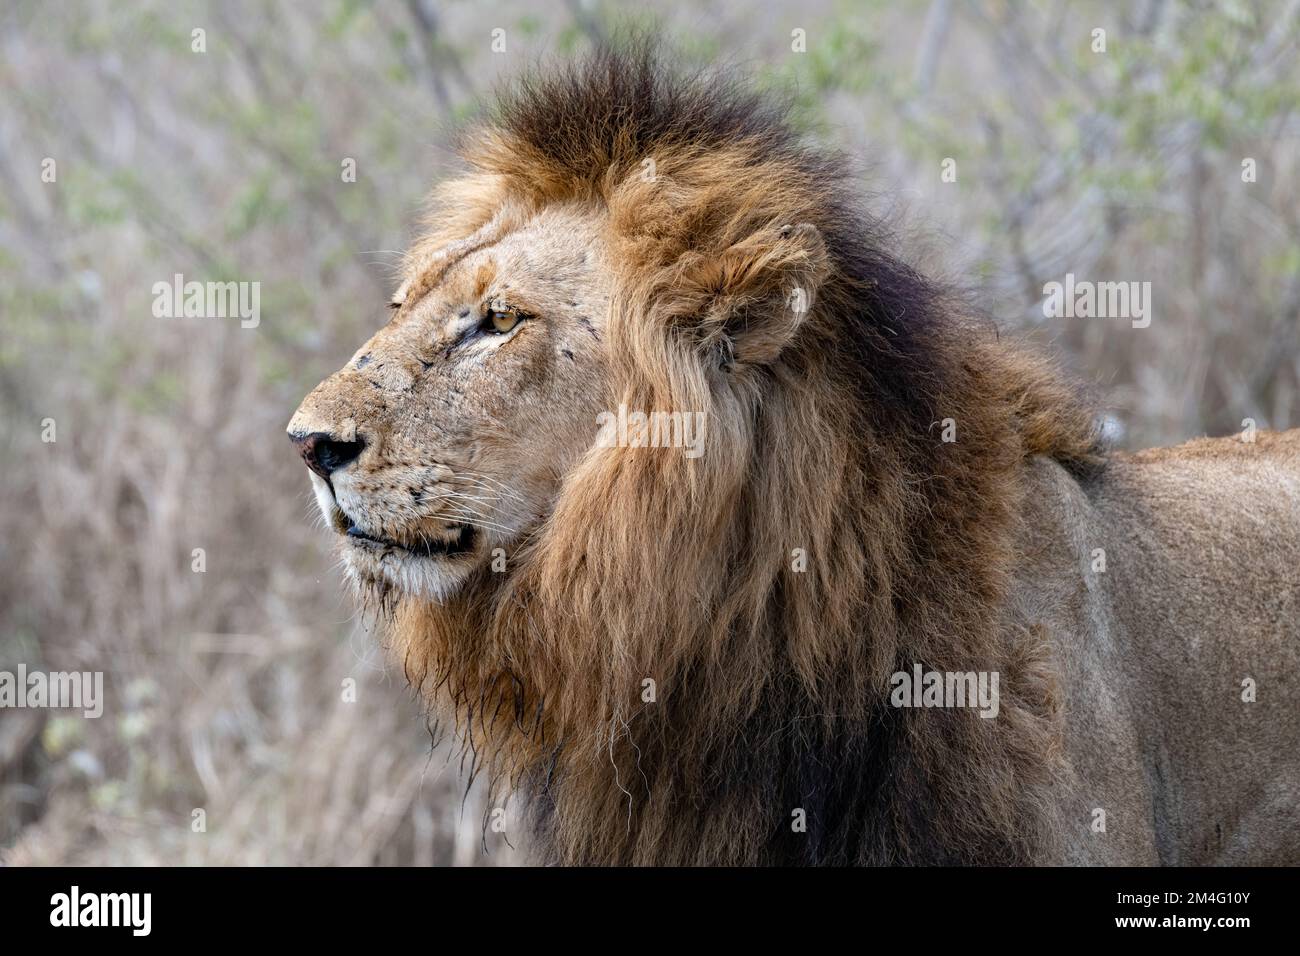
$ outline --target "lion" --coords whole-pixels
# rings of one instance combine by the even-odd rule
[[[360,600],[386,623],[387,644],[436,717],[453,723],[475,776],[523,802],[533,850],[544,863],[664,865],[845,864],[1217,864],[1300,863],[1300,431],[1208,440],[1127,455],[1105,447],[1091,401],[1042,353],[1001,334],[959,295],[899,260],[888,228],[863,210],[848,159],[802,139],[780,104],[727,76],[690,74],[634,47],[522,78],[459,143],[467,171],[436,189],[427,227],[405,257],[389,322],[305,399],[288,426]],[[700,423],[694,455],[681,432]]]

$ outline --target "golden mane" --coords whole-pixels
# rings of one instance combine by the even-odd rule
[[[542,856],[561,863],[1011,863],[1029,860],[1053,839],[1049,793],[1060,767],[1056,686],[1039,636],[1004,610],[1027,455],[1051,455],[1081,476],[1102,463],[1092,414],[1048,365],[979,322],[959,300],[892,257],[885,228],[861,209],[843,159],[800,142],[777,107],[734,82],[665,68],[645,49],[599,52],[578,66],[521,80],[463,146],[471,174],[444,190],[444,216],[411,255],[431,257],[450,243],[478,241],[500,221],[550,203],[578,200],[605,206],[618,265],[605,343],[618,397],[631,408],[706,412],[708,451],[697,460],[651,448],[596,449],[566,479],[551,516],[509,560],[506,573],[482,572],[444,605],[402,598],[394,610],[393,643],[412,683],[454,721],[474,769],[527,797]],[[1001,717],[982,721],[971,710],[901,710],[888,705],[889,675],[919,663],[933,670],[1001,672]],[[953,419],[957,441],[943,442],[944,419]],[[790,308],[794,289],[811,307]],[[807,832],[790,826],[801,809]]]

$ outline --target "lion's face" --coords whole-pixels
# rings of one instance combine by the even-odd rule
[[[313,389],[294,415],[287,430],[308,464],[317,503],[338,538],[345,566],[360,586],[439,599],[449,595],[500,548],[507,552],[548,515],[564,475],[596,438],[598,412],[609,404],[601,341],[608,297],[600,222],[577,208],[546,209],[515,230],[461,256],[413,262],[394,298],[395,315],[344,367]]]

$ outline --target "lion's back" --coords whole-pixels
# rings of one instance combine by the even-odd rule
[[[1039,565],[1055,561],[1050,574],[1036,573],[1039,581],[1055,580],[1063,602],[1050,611],[1064,668],[1073,680],[1070,704],[1071,749],[1084,779],[1105,777],[1116,793],[1112,828],[1150,826],[1154,852],[1163,863],[1300,862],[1300,759],[1293,742],[1300,737],[1300,709],[1293,705],[1300,683],[1300,429],[1194,441],[1175,447],[1113,455],[1100,476],[1077,486],[1061,475],[1037,479],[1053,492],[1035,507]]]

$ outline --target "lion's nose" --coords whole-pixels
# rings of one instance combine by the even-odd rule
[[[313,432],[305,435],[290,434],[290,439],[294,442],[307,465],[315,473],[326,479],[336,470],[345,466],[360,455],[365,446],[365,442],[361,440],[349,441],[340,441],[323,432]]]

